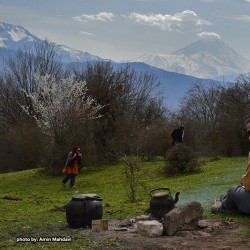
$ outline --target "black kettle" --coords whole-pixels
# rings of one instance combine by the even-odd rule
[[[157,188],[150,191],[150,193],[151,200],[150,201],[150,208],[151,216],[155,218],[162,218],[163,216],[174,208],[179,199],[179,196],[180,192],[177,192],[174,199],[171,195],[170,189],[168,188]],[[168,192],[158,192],[153,194],[153,192],[157,191],[159,190],[163,190]]]

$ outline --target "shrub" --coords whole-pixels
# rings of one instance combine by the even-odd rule
[[[8,128],[4,131],[1,131],[0,138],[0,172],[4,172],[17,171],[21,170],[34,168],[39,167],[42,160],[47,154],[47,145],[50,143],[47,137],[43,135],[39,129],[32,125],[23,123],[22,125],[19,124],[15,126]]]
[[[168,148],[171,147],[171,139],[169,135],[169,129],[164,120],[159,120],[144,129],[141,129],[138,134],[139,136],[139,142],[140,152],[144,158],[151,161],[152,160],[156,157],[160,156],[164,156],[165,153]]]
[[[135,202],[137,189],[140,184],[140,179],[142,176],[143,175],[142,170],[142,163],[139,157],[135,156],[126,157],[128,156],[126,156],[121,159],[125,162],[125,164],[123,173],[123,177],[125,185],[127,189],[127,195],[129,199],[131,202]]]
[[[197,171],[200,169],[200,165],[197,159],[193,150],[188,146],[183,143],[178,143],[180,144],[177,144],[166,152],[166,165],[165,169],[166,173],[172,175],[172,174],[185,173],[190,172]]]

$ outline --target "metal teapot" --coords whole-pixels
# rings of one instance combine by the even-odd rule
[[[179,196],[180,192],[177,192],[174,199],[171,195],[170,189],[168,188],[157,188],[150,191],[150,193],[151,200],[150,201],[150,208],[151,216],[157,218],[161,218],[167,213],[174,208],[179,199]],[[158,192],[153,194],[153,192],[157,191],[158,190],[165,190],[168,192]]]

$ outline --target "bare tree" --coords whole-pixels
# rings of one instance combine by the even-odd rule
[[[216,148],[218,143],[218,137],[217,130],[219,119],[220,110],[219,109],[219,105],[221,94],[221,87],[212,82],[211,82],[210,86],[206,87],[199,83],[194,84],[192,88],[188,91],[184,97],[183,103],[180,112],[181,117],[185,124],[185,138],[194,149],[198,149],[204,153],[211,154],[211,153],[216,154],[217,152]]]
[[[155,76],[148,74],[137,73],[127,65],[121,68],[114,69],[110,62],[99,62],[95,63],[89,63],[84,70],[75,67],[73,70],[77,78],[86,80],[89,93],[92,96],[104,107],[101,112],[102,118],[96,128],[95,133],[97,151],[101,161],[110,156],[111,160],[117,154],[131,154],[131,152],[136,152],[142,147],[139,133],[144,129],[163,117],[164,117],[164,110],[157,91],[159,82]]]
[[[203,124],[206,124],[212,129],[216,128],[218,121],[219,112],[218,108],[218,104],[220,99],[221,87],[218,85],[212,82],[209,87],[206,87],[200,83],[196,83],[186,94],[183,102],[182,107],[188,115],[194,119],[195,119]]]
[[[9,126],[15,125],[24,119],[27,118],[24,114],[20,108],[20,104],[23,105],[30,105],[30,99],[26,96],[22,90],[29,92],[34,92],[38,89],[37,82],[34,78],[35,75],[39,75],[43,76],[47,74],[52,75],[57,78],[60,78],[62,74],[62,66],[60,59],[57,55],[55,46],[46,41],[36,44],[34,50],[31,49],[27,50],[18,50],[15,56],[8,59],[5,63],[5,67],[2,73],[2,77],[0,80],[0,86],[1,90],[0,97],[0,116],[5,124]]]
[[[185,138],[192,147],[206,154],[221,154],[229,156],[245,154],[247,149],[245,137],[245,121],[248,116],[249,118],[250,98],[250,79],[249,75],[240,75],[234,83],[219,85],[213,83],[209,86],[205,87],[200,84],[195,84],[186,95],[181,109],[179,115],[185,122]]]
[[[220,110],[219,128],[221,136],[221,140],[223,141],[223,152],[228,155],[245,154],[248,150],[245,132],[245,121],[249,118],[250,100],[250,75],[241,75],[236,79],[235,83],[232,83],[223,89],[221,96],[219,108]]]
[[[17,51],[16,55],[7,59],[1,73],[0,82],[0,126],[1,130],[0,137],[0,158],[5,163],[1,165],[4,167],[3,171],[9,170],[22,169],[38,166],[46,151],[49,144],[46,137],[42,136],[40,130],[36,125],[33,119],[26,115],[20,105],[31,106],[31,99],[27,96],[23,90],[30,92],[34,92],[38,90],[37,82],[34,76],[37,75],[45,75],[49,73],[58,79],[63,73],[62,65],[58,56],[54,45],[46,41],[35,45],[35,48],[24,48]]]

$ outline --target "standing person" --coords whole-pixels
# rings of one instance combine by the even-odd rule
[[[212,207],[212,212],[215,213],[236,214],[250,214],[250,153],[249,151],[248,158],[248,164],[245,172],[240,179],[240,184],[242,184],[238,186],[234,186],[228,190],[227,194],[221,196],[219,201],[216,201],[214,205]],[[248,140],[250,141],[250,120],[248,120],[247,125]]]
[[[82,165],[83,162],[82,155],[80,152],[80,146],[75,146],[72,151],[68,154],[68,157],[63,170],[63,173],[66,173],[66,177],[63,179],[62,183],[64,187],[65,187],[68,180],[70,180],[70,188],[75,188],[75,178],[77,175],[79,171],[79,169]]]
[[[180,126],[180,127],[174,130],[171,134],[172,139],[172,143],[173,147],[176,143],[182,143],[184,136],[184,126]]]

